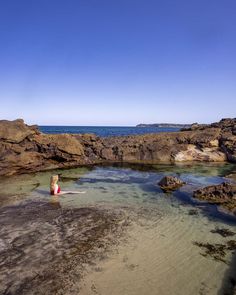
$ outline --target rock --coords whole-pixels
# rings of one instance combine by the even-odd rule
[[[235,197],[236,197],[235,193],[236,193],[234,186],[226,182],[222,182],[224,183],[217,185],[213,185],[202,188],[197,190],[193,192],[193,196],[196,198],[209,201],[213,203],[223,203],[233,199]]]
[[[200,161],[203,162],[221,162],[225,161],[236,162],[236,137],[234,133],[236,126],[236,119],[224,119],[219,122],[208,125],[195,125],[187,131],[153,134],[148,134],[132,136],[108,137],[104,138],[91,134],[78,135],[68,134],[44,134],[39,131],[36,126],[27,126],[22,119],[12,121],[4,120],[0,121],[0,175],[6,175],[44,170],[48,169],[74,167],[79,165],[96,164],[107,162],[113,162],[150,164]]]
[[[41,134],[34,137],[35,142],[40,145],[54,147],[62,152],[64,152],[71,155],[76,155],[80,156],[83,155],[84,151],[82,146],[80,142],[72,135],[68,134],[47,134],[49,135],[43,134]]]
[[[0,139],[5,141],[6,142],[15,143],[19,143],[25,139],[27,137],[36,133],[35,126],[31,126],[33,127],[31,129],[30,126],[27,126],[22,119],[16,119],[18,120],[10,121],[4,120],[0,120]]]
[[[225,153],[229,161],[234,162],[236,162],[236,135],[232,135],[234,134],[232,133],[227,132],[222,135],[221,142],[221,148]]]
[[[218,149],[212,148],[208,148],[200,149],[193,145],[188,145],[187,150],[184,150],[177,153],[174,157],[175,162],[197,161],[204,162],[223,162],[227,160],[227,156],[221,151],[217,148]]]
[[[224,207],[233,212],[235,212],[236,206],[236,186],[226,182],[221,183],[223,184],[208,186],[197,190],[193,192],[193,197],[202,200],[215,204],[220,204]]]
[[[184,182],[178,178],[174,176],[166,176],[161,179],[161,180],[158,184],[161,188],[162,190],[167,191],[171,191],[177,189],[185,184],[185,182]]]

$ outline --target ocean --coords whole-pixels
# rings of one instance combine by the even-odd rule
[[[102,137],[115,136],[137,135],[152,133],[171,132],[178,131],[181,129],[177,128],[167,128],[161,127],[163,128],[155,127],[126,127],[110,126],[112,127],[104,126],[50,126],[39,126],[40,131],[44,133],[52,134],[69,133],[79,134],[92,133]]]

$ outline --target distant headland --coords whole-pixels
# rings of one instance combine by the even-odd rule
[[[183,124],[167,123],[160,123],[146,124],[142,123],[135,126],[138,127],[149,127],[166,128],[190,128],[192,124]]]

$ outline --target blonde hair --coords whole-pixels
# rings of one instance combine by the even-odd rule
[[[52,175],[50,179],[50,190],[53,191],[54,189],[54,187],[58,180],[58,175]]]

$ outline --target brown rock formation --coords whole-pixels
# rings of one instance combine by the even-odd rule
[[[0,123],[0,139],[10,143],[18,143],[22,142],[25,138],[37,133],[38,131],[36,127],[37,126],[29,126],[25,125],[23,120],[22,119],[18,119],[13,121],[1,120]]]
[[[224,119],[219,122],[208,125],[194,125],[194,128],[179,132],[151,134],[132,136],[115,137],[101,138],[95,135],[89,134],[82,135],[60,134],[49,135],[41,133],[35,126],[29,126],[24,124],[23,120],[19,119],[14,121],[8,121],[4,120],[0,121],[0,175],[29,172],[64,167],[68,167],[105,162],[119,162],[148,163],[152,164],[162,162],[198,161],[219,162],[228,160],[236,162],[236,119]]]
[[[185,184],[182,180],[176,177],[172,176],[165,176],[165,178],[164,176],[158,184],[162,189],[162,190],[166,192],[175,190],[176,189],[177,189]]]
[[[225,182],[221,183],[223,184],[208,186],[197,190],[193,192],[193,197],[198,199],[207,201],[207,202],[215,204],[219,204],[228,209],[231,211],[235,212],[236,208],[236,186]]]

